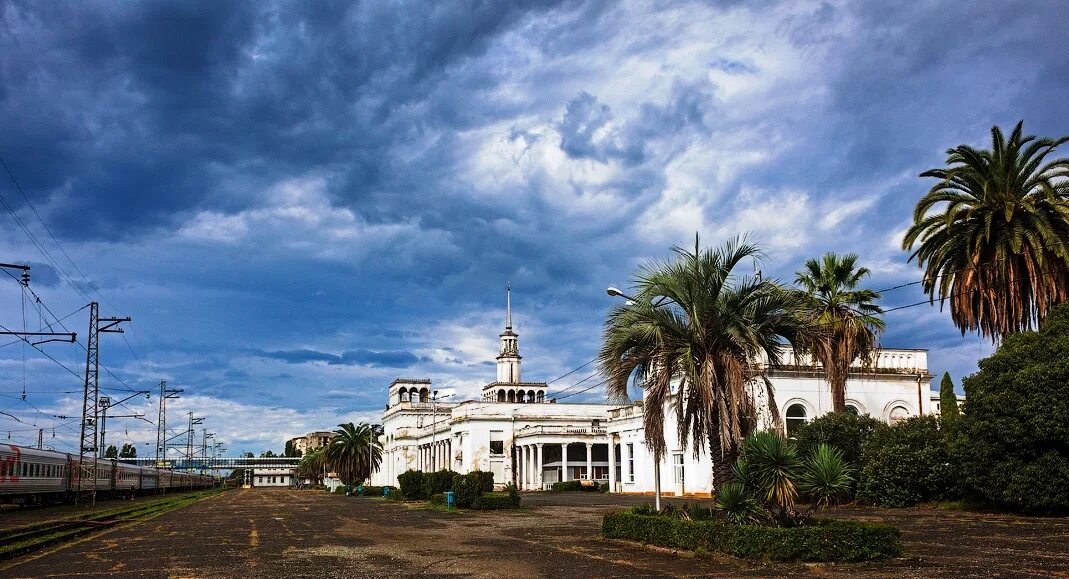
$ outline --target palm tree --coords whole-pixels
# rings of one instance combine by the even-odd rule
[[[824,338],[809,346],[810,352],[822,365],[831,393],[834,413],[846,410],[846,386],[850,368],[854,361],[860,359],[867,366],[878,347],[878,337],[885,329],[884,321],[879,317],[883,310],[874,303],[881,295],[873,290],[857,288],[862,279],[871,273],[867,268],[857,266],[858,256],[854,254],[840,255],[828,252],[820,260],[808,259],[802,271],[797,272],[795,282],[802,287],[812,305],[814,318],[813,323],[824,330]]]
[[[675,260],[646,266],[636,274],[634,303],[614,307],[607,318],[599,361],[610,397],[626,399],[628,383],[632,378],[644,388],[644,426],[646,442],[658,464],[666,451],[664,420],[666,407],[675,408],[680,445],[686,449],[689,440],[696,455],[708,447],[714,465],[713,482],[716,487],[728,479],[741,442],[756,426],[763,412],[776,429],[783,430],[766,369],[780,366],[785,350],[783,341],[795,345],[816,341],[819,332],[806,322],[807,303],[801,295],[772,280],[738,276],[733,270],[741,263],[761,258],[760,247],[737,238],[716,249],[701,249],[696,236],[694,251],[674,247]]]
[[[330,468],[338,473],[340,480],[347,486],[370,478],[371,474],[380,467],[382,455],[382,445],[378,438],[376,427],[363,423],[355,425],[351,422],[338,425],[338,429],[334,431],[336,435],[325,448],[325,457]]]
[[[914,208],[913,223],[903,238],[903,249],[914,251],[909,257],[925,270],[922,287],[933,303],[937,293],[942,306],[949,299],[951,318],[963,334],[974,331],[997,342],[1001,336],[1032,329],[1045,317],[1052,306],[1066,300],[1069,283],[1069,159],[1045,160],[1057,146],[1069,141],[1069,137],[1053,139],[1022,135],[1023,120],[1017,124],[1007,141],[998,125],[992,128],[992,150],[978,150],[964,144],[948,150],[947,167],[925,171],[920,176],[940,179]]]
[[[318,449],[306,453],[301,459],[298,465],[298,473],[301,478],[306,478],[314,481],[318,481],[322,478],[326,468],[326,462],[324,449]]]

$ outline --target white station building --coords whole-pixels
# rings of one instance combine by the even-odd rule
[[[561,480],[583,480],[609,483],[610,492],[653,493],[655,488],[653,459],[643,436],[643,407],[641,401],[623,404],[555,403],[547,394],[546,382],[523,382],[517,334],[512,329],[510,291],[507,295],[505,330],[500,336],[501,349],[497,359],[497,379],[483,386],[481,399],[447,403],[436,400],[431,380],[398,378],[389,385],[389,400],[383,415],[383,461],[371,484],[396,485],[398,475],[408,470],[434,471],[446,468],[462,473],[476,470],[493,472],[495,484],[515,483],[520,490],[542,490]],[[881,349],[873,367],[852,372],[847,387],[847,410],[870,415],[889,423],[914,416],[937,412],[938,393],[931,392],[926,349]],[[799,425],[833,409],[830,393],[819,365],[787,355],[785,366],[768,373],[788,433]],[[691,448],[683,449],[675,439],[675,411],[667,411],[665,427],[668,450],[660,467],[662,493],[675,495],[708,494],[711,490],[711,458],[704,452],[695,458]],[[755,388],[754,396],[761,399],[763,388]]]

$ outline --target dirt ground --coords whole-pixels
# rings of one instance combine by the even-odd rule
[[[697,556],[599,538],[600,518],[605,511],[649,499],[579,493],[527,493],[520,511],[451,513],[423,509],[374,499],[333,496],[311,491],[249,489],[229,492],[133,526],[117,529],[0,567],[0,576],[9,577],[505,577],[586,577],[779,576],[866,577],[1069,576],[1069,521],[928,510],[843,509],[838,515],[889,522],[903,528],[907,551],[903,558],[860,565],[763,564],[716,556]]]

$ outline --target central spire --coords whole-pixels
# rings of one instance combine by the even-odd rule
[[[507,298],[506,319],[505,326],[506,330],[512,330],[511,309],[511,282],[507,286]]]

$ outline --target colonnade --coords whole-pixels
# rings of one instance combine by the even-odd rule
[[[519,445],[515,448],[517,452],[516,461],[517,485],[520,490],[532,490],[541,489],[543,485],[543,442],[533,444]]]
[[[430,472],[452,468],[451,449],[451,440],[447,438],[430,444],[420,445],[418,452],[417,469],[426,472]]]

